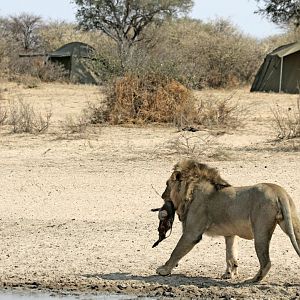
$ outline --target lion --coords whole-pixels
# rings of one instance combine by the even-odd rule
[[[300,257],[300,221],[297,215],[294,202],[284,189],[276,184],[268,183],[261,183],[251,186],[233,187],[221,177],[218,171],[194,160],[188,159],[177,163],[171,176],[167,181],[165,190],[162,195],[163,201],[172,201],[179,219],[182,223],[183,232],[181,237],[167,262],[156,270],[159,275],[170,275],[173,268],[178,265],[179,260],[185,256],[202,238],[203,234],[214,236],[224,236],[226,245],[226,270],[223,279],[232,279],[238,275],[238,268],[236,242],[236,237],[250,240],[254,238],[255,248],[260,265],[259,271],[253,278],[246,280],[247,283],[261,281],[267,274],[271,266],[269,254],[269,246],[272,235],[277,224],[289,237],[296,252]],[[160,220],[165,216],[165,212],[161,211],[159,216]]]

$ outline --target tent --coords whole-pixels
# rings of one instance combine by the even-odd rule
[[[91,63],[93,56],[94,52],[94,48],[85,43],[77,42],[71,42],[61,47],[55,51],[48,54],[48,60],[52,62],[62,64],[67,71],[69,76],[70,80],[74,82],[96,84],[97,82],[97,77],[93,73],[89,67]]]
[[[299,93],[300,83],[300,41],[290,44],[284,45],[276,49],[272,52],[267,55],[256,76],[251,88],[251,92],[255,91],[276,92],[295,93]]]

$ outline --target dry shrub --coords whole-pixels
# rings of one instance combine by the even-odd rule
[[[190,157],[194,156],[195,157],[205,155],[209,152],[211,152],[211,146],[214,141],[213,137],[208,135],[204,136],[199,135],[187,132],[184,132],[173,138],[164,145],[167,150],[172,154],[186,155]]]
[[[86,132],[87,128],[89,124],[84,114],[76,117],[69,115],[68,115],[62,124],[62,128],[66,133],[71,134],[82,133]]]
[[[133,123],[141,124],[153,122],[166,123],[171,123],[179,119],[182,114],[188,118],[195,113],[195,100],[190,90],[174,80],[168,78],[164,76],[153,74],[148,74],[139,76],[128,75],[120,79],[116,80],[110,89],[108,95],[106,112],[102,112],[103,117],[110,123],[114,124]]]
[[[5,123],[5,122],[7,119],[7,112],[6,108],[4,108],[1,104],[0,102],[0,125],[6,124]]]
[[[25,102],[21,98],[17,101],[9,101],[9,112],[8,117],[7,124],[12,126],[12,133],[28,133],[37,134],[45,132],[48,128],[50,124],[50,121],[52,114],[49,110],[44,115],[40,112],[36,112],[33,107],[33,106]]]
[[[5,122],[7,118],[7,110],[6,108],[1,102],[3,99],[2,92],[0,88],[0,126],[1,124],[2,126]]]
[[[92,124],[102,124],[106,122],[109,118],[109,113],[107,107],[105,110],[102,104],[98,105],[95,103],[88,103],[88,104],[87,108],[84,109],[82,113],[87,123]]]
[[[190,127],[195,126],[213,129],[236,128],[241,125],[242,110],[237,103],[233,101],[233,95],[223,99],[218,99],[212,96],[202,98],[199,102],[195,97],[193,92],[178,82],[163,75],[159,75],[151,73],[137,76],[131,74],[116,80],[108,89],[108,95],[105,103],[101,105],[91,104],[84,111],[86,123],[93,124],[99,124],[107,122],[111,124],[129,124],[168,123],[176,126],[179,130]]]
[[[237,102],[233,101],[233,94],[228,97],[223,99],[218,99],[212,96],[209,97],[209,99],[201,99],[198,109],[198,114],[197,112],[198,118],[197,123],[205,127],[212,128],[232,128],[234,129],[242,125],[243,110]]]
[[[139,44],[139,49],[134,54],[132,61],[132,70],[154,70],[175,79],[186,86],[196,89],[200,89],[208,87],[214,88],[225,87],[232,87],[251,83],[265,55],[264,48],[260,41],[243,34],[237,27],[228,20],[224,19],[219,19],[206,23],[199,20],[185,18],[181,18],[165,23],[160,29],[154,28],[148,32],[149,38],[154,37],[150,43],[147,42]],[[146,37],[145,41],[149,41]]]
[[[277,104],[271,110],[273,114],[273,120],[277,134],[277,138],[281,140],[286,139],[291,139],[295,138],[300,137],[300,95],[297,100],[295,105],[286,109],[281,107]]]
[[[40,79],[37,78],[30,75],[18,75],[14,74],[16,75],[10,76],[9,80],[17,83],[24,86],[24,88],[32,89],[35,88],[39,87],[39,86],[41,83]]]
[[[173,155],[181,157],[189,157],[210,159],[217,160],[228,160],[230,157],[230,153],[224,147],[220,147],[217,142],[217,138],[213,136],[199,131],[200,132],[195,133],[189,132],[180,132],[174,137],[169,140],[161,145],[156,149],[155,153],[161,157],[164,155]]]
[[[57,64],[49,62],[45,62],[43,57],[36,58],[34,57],[31,58],[24,57],[13,59],[9,66],[10,72],[10,77],[9,79],[18,83],[22,84],[26,87],[31,88],[37,87],[41,81],[47,82],[62,81],[67,81],[67,77],[68,73],[62,65]]]
[[[38,74],[37,74],[39,79],[44,82],[55,82],[53,81],[67,82],[68,80],[68,72],[64,67],[64,66],[60,64],[52,63],[48,61],[48,62],[45,63],[39,66],[38,70]]]

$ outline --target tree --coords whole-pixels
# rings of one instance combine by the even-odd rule
[[[258,2],[263,2],[264,6],[260,8],[257,12],[261,14],[266,16],[268,18],[273,22],[277,24],[289,24],[294,23],[295,27],[299,27],[300,23],[300,1],[298,0],[255,0]]]
[[[30,51],[28,50],[36,49],[38,45],[38,35],[37,31],[41,22],[41,17],[25,13],[23,13],[17,16],[11,16],[7,25],[10,32],[15,39],[25,51]]]
[[[172,17],[177,16],[183,13],[187,13],[193,7],[193,0],[107,0],[73,0],[78,7],[76,16],[79,22],[80,27],[87,30],[94,29],[100,30],[110,37],[117,43],[119,51],[122,66],[125,70],[131,58],[133,46],[143,39],[143,34],[146,28],[152,25],[160,25],[167,16]]]

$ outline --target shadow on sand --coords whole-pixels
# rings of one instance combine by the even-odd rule
[[[153,275],[147,276],[137,275],[133,275],[129,273],[110,273],[106,274],[85,274],[81,276],[88,278],[96,278],[105,280],[118,281],[138,281],[153,284],[163,285],[167,285],[177,287],[181,285],[193,285],[199,287],[208,287],[212,286],[221,287],[236,286],[238,283],[232,283],[228,281],[214,279],[212,278],[200,276],[194,277],[189,277],[185,275],[181,274],[175,274],[171,276],[163,276]],[[239,282],[238,285],[242,285]]]
[[[147,276],[137,275],[133,275],[129,273],[110,273],[106,274],[87,274],[81,275],[86,278],[91,278],[107,280],[114,281],[138,281],[146,283],[161,285],[166,285],[170,286],[177,287],[184,285],[192,285],[201,288],[218,287],[222,288],[231,287],[235,288],[242,287],[256,287],[262,290],[266,288],[279,287],[300,287],[300,284],[287,283],[285,284],[280,284],[273,282],[246,283],[242,281],[236,282],[227,281],[222,279],[216,279],[208,277],[198,276],[193,277],[189,277],[183,274],[175,274],[171,276],[163,276],[153,275]]]

